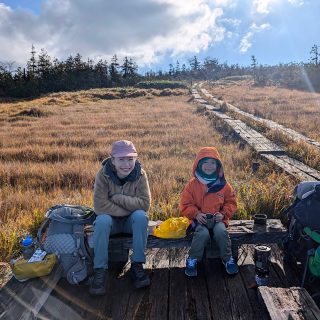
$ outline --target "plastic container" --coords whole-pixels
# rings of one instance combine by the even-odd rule
[[[267,219],[267,215],[265,214],[256,214],[253,216],[254,220],[254,224],[257,225],[266,225]]]
[[[22,243],[22,253],[23,257],[25,260],[29,260],[32,256],[34,252],[35,248],[34,247],[34,243],[32,238],[29,234],[24,240],[23,238],[21,245]]]

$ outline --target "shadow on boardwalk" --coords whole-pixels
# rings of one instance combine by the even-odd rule
[[[224,268],[219,259],[206,259],[199,267],[199,276],[194,279],[188,279],[184,274],[184,266],[187,249],[148,249],[148,260],[146,265],[152,281],[151,287],[142,289],[134,289],[128,273],[129,264],[125,265],[115,264],[109,272],[108,279],[107,296],[91,298],[88,293],[88,286],[70,286],[64,279],[60,281],[40,311],[39,318],[46,319],[259,319],[269,319],[266,313],[259,303],[256,289],[250,287],[254,284],[254,267],[252,255],[253,246],[242,246],[240,253],[240,257],[238,262],[240,271],[238,275],[231,277],[225,273]],[[276,287],[287,287],[299,285],[299,280],[293,271],[283,267],[279,250],[274,245],[270,278],[270,285]]]

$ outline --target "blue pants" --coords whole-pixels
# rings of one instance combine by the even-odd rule
[[[146,212],[142,210],[136,210],[126,217],[117,218],[107,214],[102,214],[98,215],[94,223],[94,267],[95,269],[99,268],[108,269],[108,248],[110,235],[121,233],[129,233],[133,235],[133,253],[130,259],[135,262],[141,262],[145,263],[145,254],[144,252],[146,245],[148,234],[148,218]]]

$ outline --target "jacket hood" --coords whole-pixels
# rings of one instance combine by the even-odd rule
[[[213,158],[217,160],[217,169],[218,179],[213,183],[208,184],[208,193],[214,193],[220,191],[226,184],[227,183],[224,176],[223,166],[222,165],[220,156],[216,148],[214,147],[205,147],[201,149],[200,150],[197,155],[193,165],[193,173],[194,177],[199,161],[204,158]]]
[[[103,168],[103,174],[111,178],[111,179],[114,183],[118,185],[122,185],[120,180],[116,173],[116,170],[113,164],[112,165],[111,157],[108,158],[103,160],[102,164]],[[136,160],[134,169],[131,172],[126,178],[126,181],[135,181],[141,176],[142,172],[141,163],[137,160]]]
[[[197,168],[198,164],[201,159],[209,157],[218,160],[218,176],[221,177],[223,176],[223,172],[222,167],[220,155],[215,147],[204,147],[199,151],[194,162],[192,171],[194,176]]]

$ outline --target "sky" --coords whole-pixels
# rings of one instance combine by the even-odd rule
[[[315,44],[320,45],[320,0],[314,0],[102,0],[0,0],[0,63],[8,65],[13,62],[13,66],[25,66],[33,44],[38,54],[43,47],[51,57],[65,60],[68,56],[80,53],[85,60],[89,58],[95,61],[102,59],[110,60],[115,53],[121,61],[126,56],[134,59],[141,70],[167,70],[170,63],[175,66],[177,60],[188,67],[188,62],[195,54],[201,61],[208,57],[218,59],[220,63],[226,62],[230,64],[250,65],[252,54],[256,57],[258,64],[269,65],[281,63],[309,61],[311,48]]]

